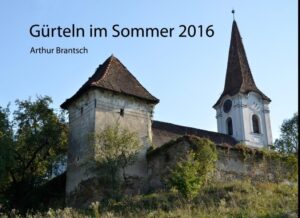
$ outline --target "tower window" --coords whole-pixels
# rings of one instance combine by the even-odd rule
[[[229,119],[228,117],[226,121],[227,127],[227,131],[228,135],[233,135],[233,129],[232,120],[229,116]]]
[[[256,133],[260,133],[259,126],[259,120],[257,115],[253,115],[252,118],[253,132]]]
[[[120,111],[120,116],[122,116],[123,118],[124,114],[124,108],[121,108]]]

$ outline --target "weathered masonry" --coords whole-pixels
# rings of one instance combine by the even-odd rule
[[[112,125],[118,122],[121,127],[127,128],[134,132],[138,133],[143,146],[142,150],[140,151],[138,160],[135,165],[130,168],[127,173],[135,180],[137,192],[143,191],[144,184],[144,180],[147,176],[147,165],[145,157],[146,150],[148,149],[152,140],[151,123],[151,118],[154,107],[159,101],[146,90],[126,68],[117,58],[111,56],[98,68],[92,77],[70,98],[65,101],[61,106],[69,111],[70,140],[68,154],[67,177],[66,192],[68,194],[75,190],[80,183],[94,176],[90,173],[87,173],[87,166],[83,165],[92,154],[93,150],[89,144],[89,134],[95,132],[99,132],[108,125]]]
[[[243,146],[238,144],[234,145],[227,144],[216,144],[218,159],[216,165],[216,169],[214,173],[214,179],[220,181],[225,182],[237,179],[248,179],[257,182],[265,181],[272,182],[277,182],[287,180],[293,181],[297,172],[297,165],[292,161],[287,158],[279,158],[280,155],[275,158],[273,157],[269,157],[268,151],[259,150]],[[174,139],[154,150],[150,150],[147,154],[149,179],[149,191],[164,190],[167,186],[166,182],[171,174],[171,170],[175,167],[178,162],[186,158],[188,152],[198,145],[193,142],[198,136],[185,135],[178,138],[174,137]],[[175,127],[172,128],[184,128],[179,126]],[[171,132],[168,136],[172,137]],[[275,152],[272,153],[276,156]]]

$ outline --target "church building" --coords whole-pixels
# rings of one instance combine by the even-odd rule
[[[127,169],[127,173],[132,182],[135,193],[143,193],[147,192],[149,172],[147,164],[147,150],[153,145],[159,147],[168,142],[184,135],[192,135],[209,139],[219,146],[226,145],[233,146],[238,143],[243,143],[252,147],[263,147],[272,144],[271,128],[268,105],[271,101],[265,94],[256,87],[248,62],[236,21],[233,20],[230,46],[224,91],[213,107],[216,111],[218,132],[215,132],[152,120],[152,116],[155,105],[159,103],[158,99],[148,92],[120,61],[112,55],[98,67],[95,72],[72,97],[66,100],[60,107],[69,111],[69,143],[67,169],[67,178],[66,191],[68,196],[84,187],[83,183],[95,176],[88,172],[84,162],[94,155],[88,139],[88,134],[101,132],[108,125],[112,125],[118,122],[120,126],[137,133],[143,146],[134,165]]]

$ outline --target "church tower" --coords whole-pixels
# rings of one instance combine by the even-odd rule
[[[272,144],[272,137],[269,110],[269,103],[272,101],[263,92],[258,89],[254,81],[248,62],[236,21],[234,19],[232,26],[231,40],[230,44],[227,68],[225,84],[223,92],[213,107],[216,111],[217,124],[218,128],[218,132],[230,135],[240,142],[250,146],[259,147],[263,147]]]

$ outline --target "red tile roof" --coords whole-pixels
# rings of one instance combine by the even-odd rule
[[[155,104],[159,102],[159,100],[149,93],[139,82],[127,69],[117,58],[112,55],[101,65],[97,69],[96,71],[80,89],[70,98],[65,101],[61,106],[63,109],[67,109],[70,104],[81,95],[86,92],[92,88],[108,90],[116,93],[123,94],[135,97]]]

